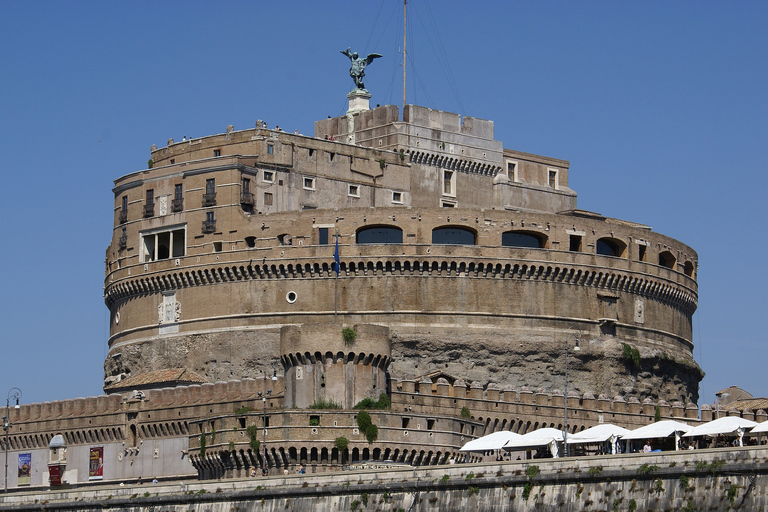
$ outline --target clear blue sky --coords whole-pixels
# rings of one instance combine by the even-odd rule
[[[375,103],[401,103],[402,1],[203,2],[141,1],[0,2],[1,94],[0,147],[3,180],[2,221],[2,294],[0,348],[0,397],[13,385],[22,388],[26,403],[100,394],[109,318],[102,300],[104,256],[112,230],[112,179],[146,167],[150,145],[164,146],[168,139],[222,133],[230,123],[237,129],[253,128],[256,119],[310,135],[315,120],[343,113],[352,83],[343,49],[384,54],[368,69],[366,83]],[[717,390],[736,384],[759,396],[768,396],[766,373],[766,216],[763,200],[768,183],[765,154],[768,137],[768,2],[597,2],[409,0],[408,102],[496,121],[496,136],[508,148],[570,160],[572,188],[579,192],[578,207],[648,225],[693,247],[699,254],[699,309],[694,318],[695,357],[707,374],[701,386],[701,403],[711,403]]]

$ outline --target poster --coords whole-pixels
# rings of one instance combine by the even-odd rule
[[[31,453],[20,453],[18,457],[18,475],[17,486],[29,486],[31,477]]]
[[[61,467],[57,465],[49,465],[49,478],[51,486],[57,486],[62,485],[61,476]]]
[[[89,480],[94,480],[103,479],[103,447],[90,447],[89,468]]]

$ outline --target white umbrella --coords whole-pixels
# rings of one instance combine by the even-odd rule
[[[734,416],[726,416],[698,426],[686,433],[684,437],[702,436],[706,435],[710,436],[730,434],[736,434],[739,439],[739,446],[743,446],[743,435],[746,428],[756,427],[757,423],[750,420]]]
[[[523,435],[520,438],[511,440],[504,446],[504,450],[524,449],[548,446],[552,449],[552,443],[563,443],[563,432],[554,428],[542,428]],[[552,455],[555,456],[555,451]]]
[[[611,445],[611,453],[617,453],[617,442],[620,437],[629,433],[630,430],[611,424],[600,424],[577,433],[569,435],[566,442],[568,444],[592,444],[610,441]]]
[[[758,423],[750,432],[750,434],[755,434],[768,432],[768,421],[763,421],[765,422]]]
[[[521,435],[510,431],[498,431],[468,442],[459,450],[462,452],[482,452],[501,449],[505,444],[511,440],[518,439],[522,437]]]
[[[633,430],[627,434],[622,436],[622,440],[652,439],[655,438],[665,438],[677,432],[689,432],[693,427],[684,423],[671,420],[662,420]]]

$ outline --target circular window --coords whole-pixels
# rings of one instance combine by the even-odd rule
[[[286,300],[291,304],[296,302],[297,298],[297,294],[293,291],[289,291],[286,295]]]

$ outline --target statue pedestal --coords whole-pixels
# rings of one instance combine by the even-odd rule
[[[347,95],[349,101],[349,105],[347,115],[353,115],[370,109],[369,102],[371,95],[366,89],[355,89]]]

